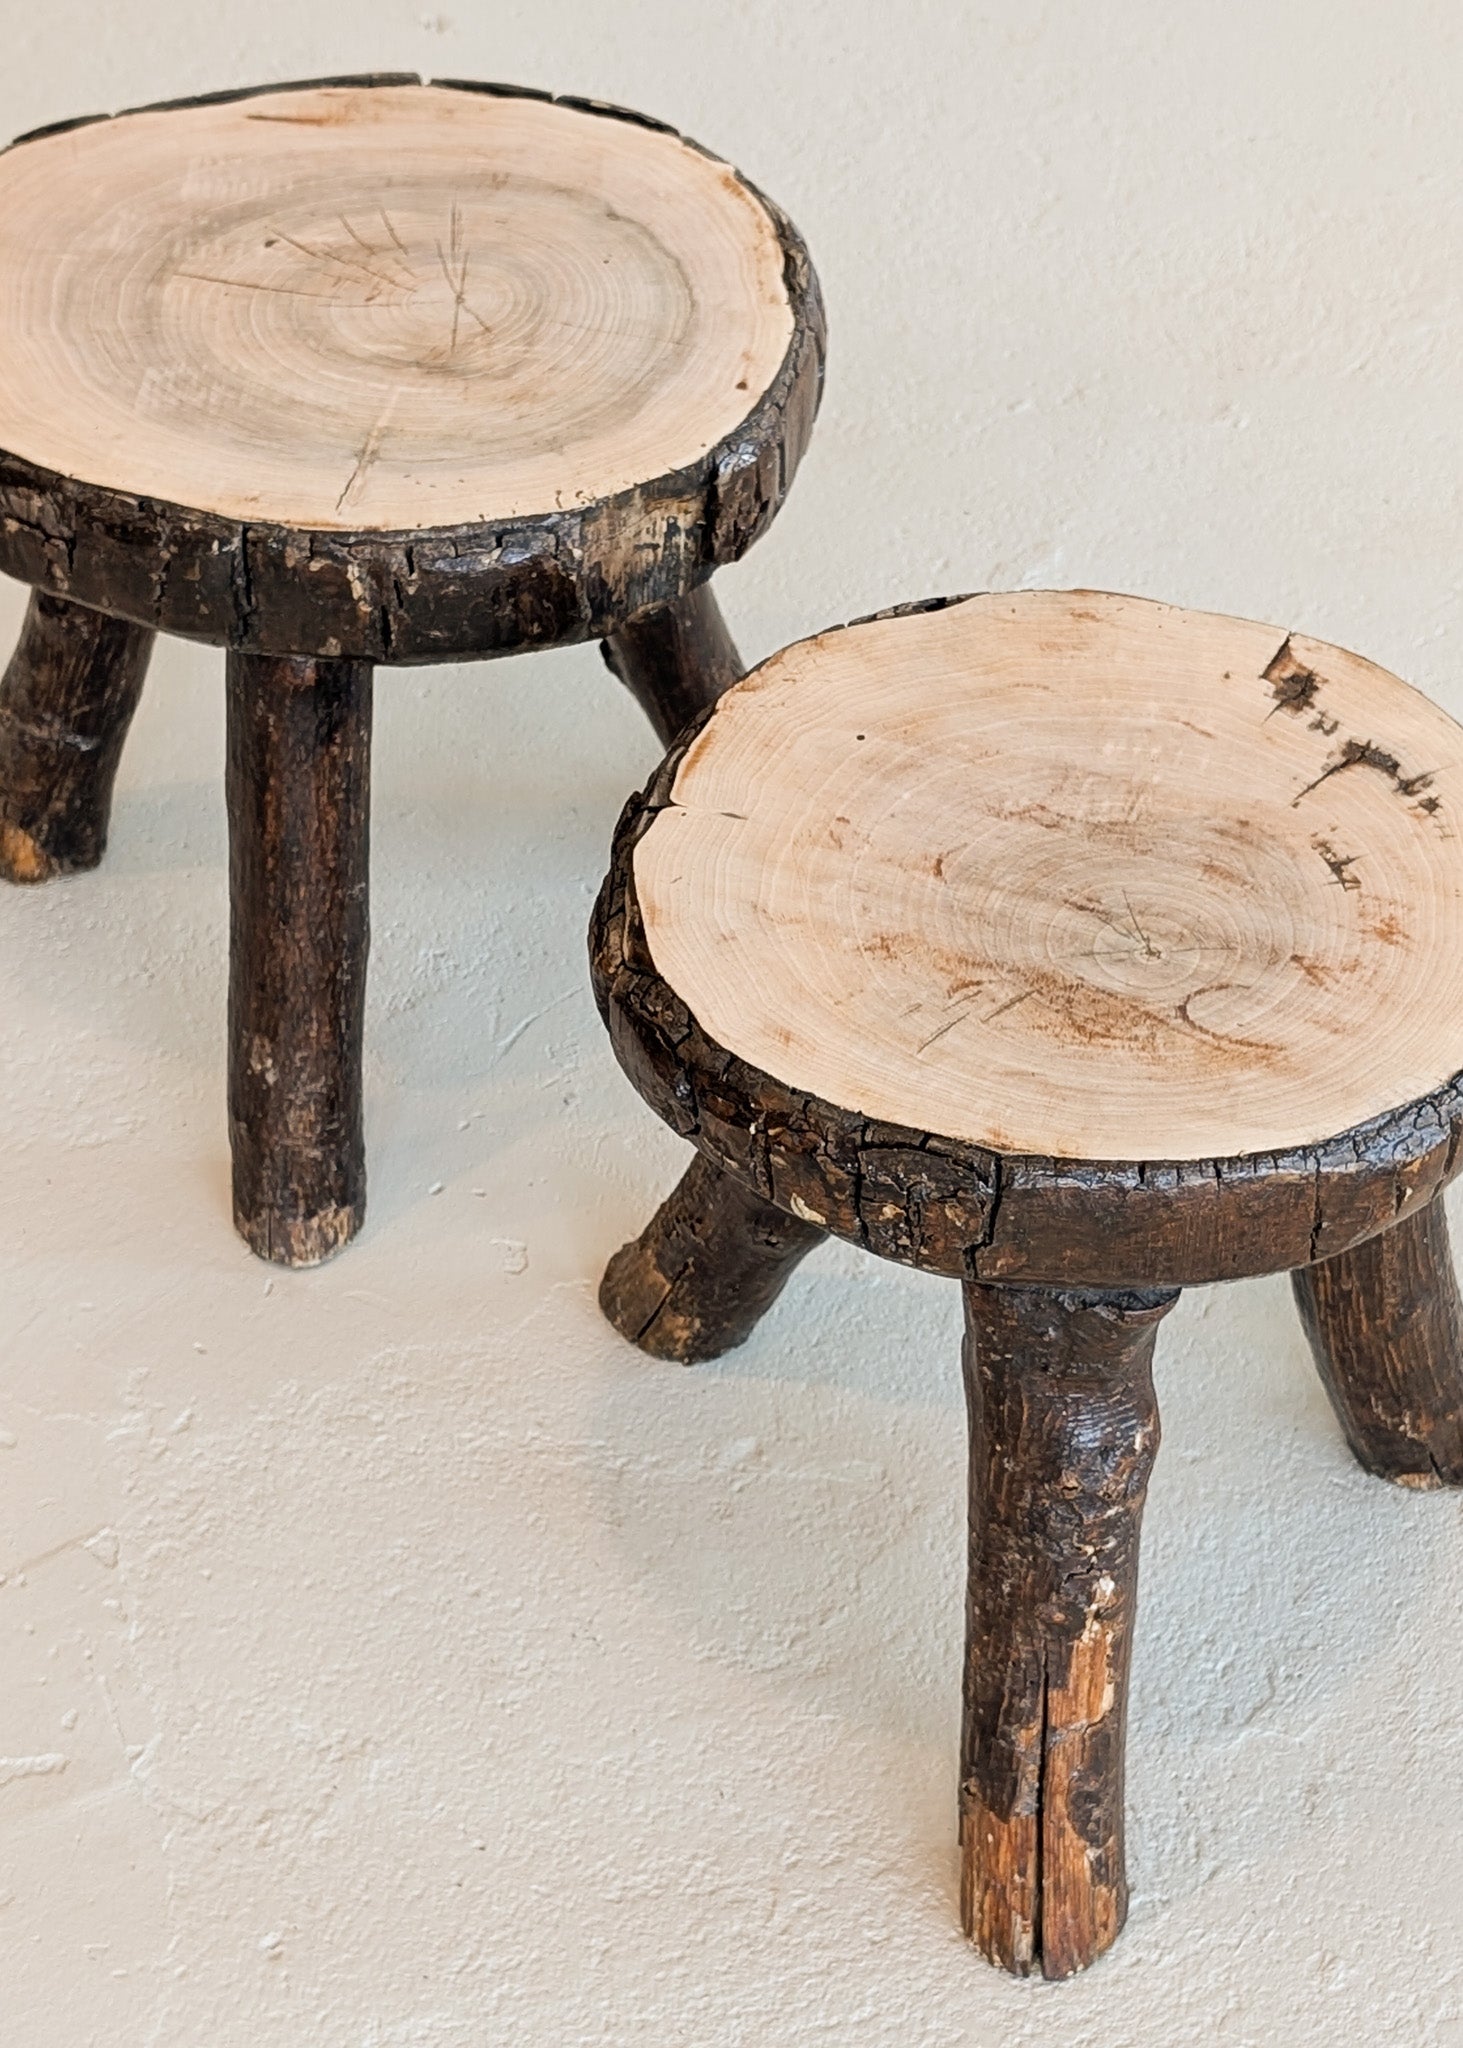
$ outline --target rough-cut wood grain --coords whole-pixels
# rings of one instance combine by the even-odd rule
[[[698,459],[736,427],[779,370],[794,330],[775,222],[733,171],[669,132],[541,100],[408,84],[307,90],[140,113],[33,142],[0,156],[0,263],[10,287],[0,307],[0,443],[43,468],[221,516],[317,530],[388,530],[518,518],[608,498]]]
[[[369,764],[373,675],[368,664],[230,655],[228,666],[227,798],[230,835],[229,1113],[236,1226],[259,1256],[294,1267],[317,1263],[345,1244],[361,1226],[365,1202],[361,1046],[368,939]]]
[[[629,620],[602,644],[604,657],[613,674],[634,694],[662,742],[668,745],[697,716],[711,706],[746,671],[709,583],[705,583],[674,604],[651,608]]]
[[[1123,1786],[1127,1685],[1142,1509],[1160,1430],[1150,1371],[1156,1327],[1177,1295],[1080,1293],[967,1285],[964,1359],[971,1428],[969,1597],[961,1793],[962,1909],[966,1930],[990,1960],[1015,1973],[1064,1977],[1092,1962],[1113,1943],[1127,1913]]]
[[[1352,1450],[1366,1470],[1407,1487],[1422,1489],[1463,1485],[1463,1308],[1455,1276],[1441,1195],[1352,1251],[1294,1272],[1292,1284],[1321,1377]]]
[[[1085,591],[984,597],[823,635],[782,652],[726,694],[683,758],[666,807],[636,847],[634,879],[657,969],[720,1044],[784,1082],[866,1116],[1007,1152],[1146,1161],[1290,1149],[1315,1143],[1439,1086],[1463,1063],[1463,731],[1427,698],[1356,656],[1270,627]]]
[[[634,880],[634,845],[662,809],[693,732],[686,734],[622,817],[590,937],[595,991],[619,1060],[640,1093],[673,1128],[763,1197],[885,1256],[955,1277],[1113,1287],[1196,1284],[1297,1267],[1345,1251],[1430,1198],[1458,1171],[1463,1123],[1463,1078],[1311,1147],[1183,1161],[1058,1160],[1038,1155],[1009,1155],[872,1119],[781,1082],[717,1042],[657,972],[644,938]]]
[[[775,515],[806,445],[821,389],[825,329],[816,281],[796,231],[747,181],[693,144],[624,111],[496,89],[386,79],[257,92],[70,126],[11,148],[0,167],[0,570],[142,624],[258,652],[410,662],[492,655],[605,635],[645,607],[673,602],[752,543]]]
[[[600,1308],[617,1330],[649,1355],[690,1364],[715,1358],[743,1342],[782,1289],[795,1266],[826,1234],[819,1228],[763,1200],[699,1154],[640,1237],[623,1247],[609,1263],[599,1293]]]
[[[14,882],[32,883],[97,866],[105,850],[113,786],[126,733],[139,700],[153,640],[152,632],[34,591],[15,652],[0,683],[0,875]]]

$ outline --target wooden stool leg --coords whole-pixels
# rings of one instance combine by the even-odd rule
[[[236,1227],[256,1254],[291,1267],[319,1263],[347,1242],[361,1226],[365,1200],[361,1059],[368,934],[369,761],[373,669],[365,662],[229,654],[226,788],[230,835],[231,953],[229,1000],[229,1109]]]
[[[1178,1297],[1174,1291],[1126,1293],[967,1283],[964,1363],[971,1424],[969,1601],[961,1786],[962,1914],[966,1931],[990,1961],[1016,1974],[1061,1978],[1090,1964],[1110,1946],[1125,1920],[1124,1761],[1127,1685],[1142,1508],[1160,1431],[1150,1371],[1157,1324]]]
[[[668,745],[694,716],[714,702],[745,671],[708,580],[675,603],[642,611],[602,644],[603,655],[612,672],[630,689],[663,743]]]
[[[605,1315],[622,1334],[650,1355],[690,1363],[706,1361],[742,1343],[780,1291],[795,1265],[826,1233],[768,1204],[699,1155],[638,1240],[625,1246],[609,1263],[598,1298]],[[641,612],[601,645],[608,667],[631,690],[662,742],[668,745],[696,715],[716,701],[745,671],[708,580],[677,602]]]
[[[1367,1471],[1416,1490],[1463,1485],[1463,1309],[1451,1259],[1442,1194],[1426,1206],[1350,1251],[1292,1273],[1297,1303],[1321,1377],[1352,1451]]]
[[[19,641],[0,686],[0,875],[13,882],[33,883],[98,866],[105,848],[113,786],[126,734],[139,700],[154,633],[38,590],[33,592]]]
[[[689,1364],[707,1361],[742,1343],[781,1291],[795,1266],[827,1233],[771,1205],[697,1153],[685,1175],[639,1238],[626,1245],[609,1261],[598,1296],[604,1315],[624,1337],[652,1356]]]

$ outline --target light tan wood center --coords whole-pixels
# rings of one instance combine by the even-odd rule
[[[1463,730],[1419,693],[1359,657],[1277,628],[1100,593],[1039,592],[974,598],[949,608],[827,633],[778,654],[728,694],[679,767],[673,798],[636,847],[635,877],[654,963],[714,1040],[786,1083],[867,1116],[1015,1152],[1135,1162],[1221,1156],[1320,1141],[1435,1088],[1463,1066]]]
[[[604,497],[694,461],[744,419],[776,375],[793,330],[774,221],[731,171],[668,133],[539,101],[411,86],[315,89],[118,118],[21,145],[0,156],[0,448],[80,480],[224,515],[308,528],[393,529],[550,513]]]

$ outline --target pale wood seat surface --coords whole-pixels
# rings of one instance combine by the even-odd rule
[[[775,515],[808,439],[821,381],[824,326],[816,282],[796,230],[739,172],[664,126],[623,110],[507,88],[387,77],[251,91],[60,125],[0,151],[0,571],[137,623],[257,651],[402,661],[462,658],[608,635],[643,607],[679,601],[719,564],[739,557]]]
[[[786,1084],[873,1118],[1000,1150],[1073,1159],[1160,1161],[1279,1150],[1317,1143],[1439,1087],[1463,1065],[1463,730],[1421,694],[1359,657],[1279,629],[1100,593],[983,596],[828,633],[782,652],[730,692],[682,759],[665,803],[634,848],[635,884],[652,960],[712,1040]]]
[[[736,173],[670,133],[539,99],[408,85],[293,91],[91,122],[0,156],[0,446],[79,479],[220,514],[308,528],[387,529],[509,519],[595,501],[694,461],[741,420],[778,371],[794,329],[777,226]]]

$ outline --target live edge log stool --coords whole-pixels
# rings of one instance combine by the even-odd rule
[[[21,641],[0,688],[0,873],[24,883],[95,866],[103,852],[113,780],[156,630],[226,646],[231,920],[229,1109],[236,1225],[255,1252],[288,1265],[318,1262],[355,1234],[365,1205],[360,1031],[367,948],[368,763],[373,666],[480,658],[596,638],[665,741],[742,671],[706,578],[748,548],[774,517],[806,444],[820,391],[825,336],[816,279],[790,222],[728,166],[660,124],[623,110],[501,87],[387,76],[232,94],[41,130],[0,155],[0,569],[35,587]]]
[[[971,1441],[968,1634],[960,1804],[965,1929],[1009,1971],[1063,1977],[1104,1952],[1124,1921],[1124,1722],[1141,1510],[1160,1431],[1149,1369],[1158,1325],[1183,1287],[1288,1268],[1321,1376],[1354,1453],[1370,1472],[1412,1488],[1463,1484],[1463,1354],[1441,1192],[1458,1167],[1463,1091],[1463,731],[1423,696],[1359,657],[1279,629],[1106,594],[991,595],[909,608],[792,646],[733,687],[679,744],[621,822],[591,941],[596,986],[620,1061],[644,1098],[698,1149],[687,1175],[643,1235],[610,1263],[600,1300],[616,1327],[654,1356],[700,1361],[738,1344],[825,1231],[963,1283]]]

